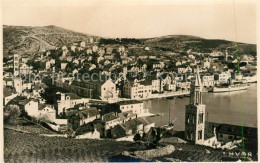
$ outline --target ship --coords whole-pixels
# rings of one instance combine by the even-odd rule
[[[169,116],[169,123],[160,127],[163,129],[168,130],[172,130],[174,127],[174,123],[177,119],[176,117],[172,122],[171,119],[170,115],[171,117],[170,112],[170,107],[169,109],[169,114],[168,112]]]
[[[229,92],[243,90],[247,89],[249,86],[248,84],[240,83],[233,83],[232,85],[226,86],[216,86],[213,88],[213,92],[215,93],[222,92]]]

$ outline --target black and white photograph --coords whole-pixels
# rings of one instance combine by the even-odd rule
[[[2,138],[3,153],[0,157],[5,162],[51,162],[210,162],[258,162],[258,154],[257,67],[257,46],[259,27],[259,1],[254,0],[111,0],[1,0],[2,33],[2,60],[1,64],[2,76]]]

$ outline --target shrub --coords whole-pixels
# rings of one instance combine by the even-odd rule
[[[18,106],[16,105],[8,105],[5,110],[4,116],[5,118],[4,117],[5,122],[16,125],[19,123],[18,119],[21,114],[21,112]]]
[[[134,138],[134,142],[135,141],[141,140],[141,137],[139,133],[138,133],[134,136],[133,140]]]

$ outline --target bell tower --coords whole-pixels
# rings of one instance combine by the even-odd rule
[[[199,73],[199,68],[197,68],[196,72],[195,81],[192,82],[190,92],[190,102],[187,106],[186,104],[185,115],[185,138],[190,141],[194,142],[196,144],[203,144],[204,142],[204,138],[205,118],[205,105],[202,104],[202,85]]]

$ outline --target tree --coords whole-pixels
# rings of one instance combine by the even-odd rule
[[[35,69],[36,70],[42,67],[41,62],[39,61],[36,62],[32,60],[30,60],[27,62],[28,66],[32,66],[34,70]]]
[[[18,121],[20,114],[21,116],[21,110],[20,112],[19,106],[15,105],[8,105],[5,110],[4,115],[5,122],[16,125],[20,122]]]
[[[241,67],[246,66],[248,64],[246,62],[242,62],[238,65]]]
[[[68,64],[66,66],[65,71],[69,73],[73,71],[75,68],[75,66],[73,62],[68,62]]]
[[[151,131],[150,135],[149,133],[144,135],[143,138],[144,142],[146,143],[148,147],[153,148],[155,148],[156,147],[158,142],[157,138],[156,131],[153,127],[151,130]]]
[[[133,140],[134,138],[134,142],[135,141],[141,140],[141,137],[139,133],[138,133],[134,136]]]
[[[46,88],[44,92],[40,93],[41,97],[46,100],[46,103],[50,104],[54,104],[57,100],[56,93],[59,91],[61,91],[61,89],[54,86],[49,86],[51,87]]]
[[[137,61],[137,65],[140,66],[141,66],[145,63],[139,58]]]

